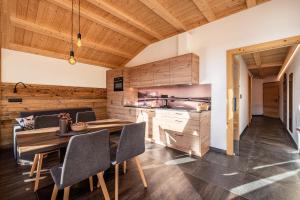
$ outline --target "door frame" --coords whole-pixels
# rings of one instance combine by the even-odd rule
[[[226,151],[227,155],[235,155],[234,152],[234,123],[239,123],[234,116],[234,110],[233,112],[234,104],[234,93],[233,91],[235,87],[233,79],[233,72],[234,56],[236,55],[240,55],[263,51],[277,48],[290,46],[295,45],[300,43],[300,35],[296,36],[295,36],[277,40],[272,41],[259,44],[242,47],[229,50],[228,49],[226,53],[227,59],[227,95],[226,99],[227,109],[227,147]],[[239,108],[237,111],[237,116],[239,116]]]

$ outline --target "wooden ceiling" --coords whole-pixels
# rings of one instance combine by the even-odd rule
[[[111,68],[122,67],[149,44],[189,30],[232,14],[260,4],[269,0],[81,0],[81,30],[83,47],[77,48],[75,44],[75,56],[79,62],[108,67]],[[71,0],[2,0],[2,27],[4,31],[2,35],[2,43],[4,48],[33,53],[63,59],[67,59],[69,54],[70,46],[71,14]],[[78,0],[75,0],[74,33],[74,39],[78,31]]]
[[[282,48],[272,49],[270,50],[259,52],[243,55],[242,56],[249,70],[255,78],[264,78],[270,76],[277,76],[279,73],[282,67],[289,57],[289,56],[294,49],[294,47],[284,47]]]

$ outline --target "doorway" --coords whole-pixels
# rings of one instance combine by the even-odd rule
[[[283,93],[283,100],[282,104],[283,108],[282,107],[283,113],[283,123],[285,128],[287,129],[287,75],[285,72],[283,80],[283,89],[282,87]]]
[[[292,133],[293,131],[293,74],[292,72],[289,76],[289,129]]]
[[[273,82],[263,83],[263,115],[269,117],[275,118],[279,118],[279,89],[280,83],[278,80],[277,82]]]
[[[279,74],[281,74],[286,64],[286,63],[277,64],[280,62],[275,62],[268,64],[262,65],[264,64],[262,60],[259,56],[260,52],[266,51],[274,49],[286,47],[297,46],[300,42],[300,36],[297,36],[278,40],[250,46],[229,50],[227,52],[227,151],[227,155],[235,155],[234,146],[235,148],[235,130],[239,125],[239,107],[235,106],[238,105],[239,98],[236,98],[235,91],[237,87],[234,78],[234,56],[238,55],[253,54],[253,58],[254,60],[253,64],[252,69],[258,72],[253,76],[254,80],[256,75],[261,76],[265,76],[265,75],[273,65],[280,66]],[[294,54],[289,52],[288,56]],[[295,49],[294,47],[290,49]]]

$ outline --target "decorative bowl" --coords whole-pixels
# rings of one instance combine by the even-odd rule
[[[83,131],[87,129],[87,124],[83,122],[77,122],[79,123],[75,123],[71,125],[72,132],[73,131]]]

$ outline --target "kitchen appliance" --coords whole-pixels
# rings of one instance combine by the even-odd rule
[[[114,80],[114,91],[123,91],[123,77],[115,77]]]

